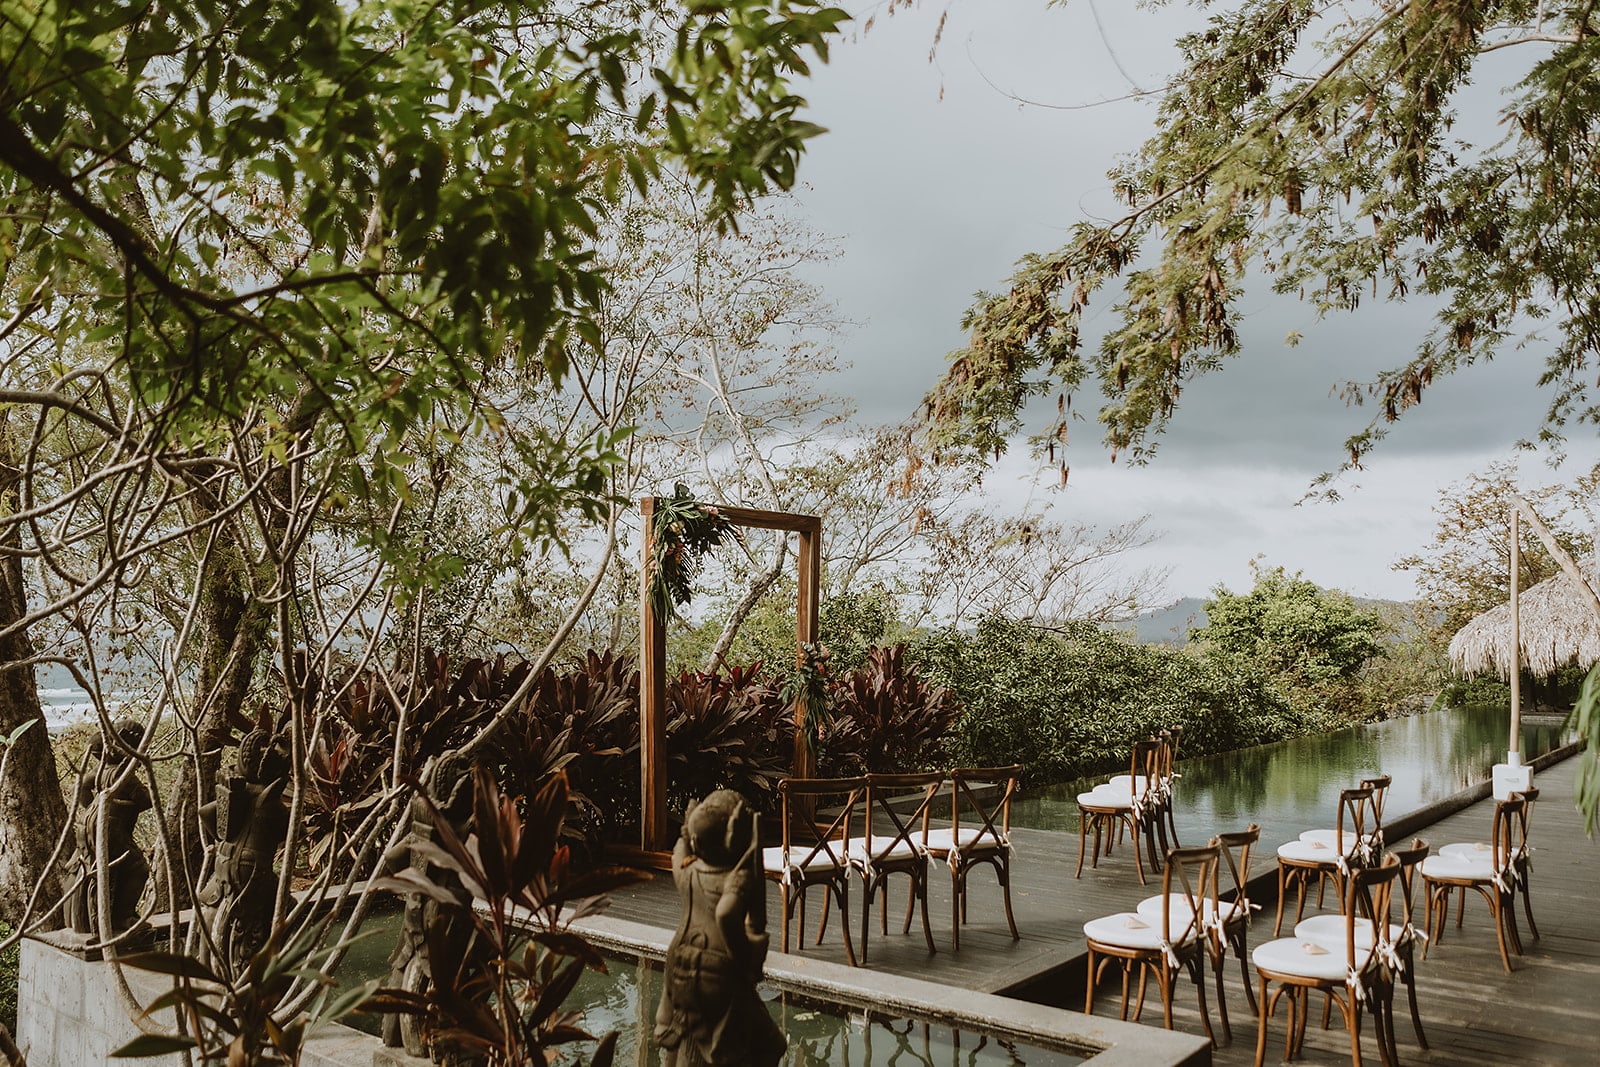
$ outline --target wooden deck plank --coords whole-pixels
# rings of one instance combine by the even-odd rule
[[[1558,1065],[1600,1062],[1595,1033],[1600,1007],[1600,911],[1592,905],[1600,877],[1600,850],[1584,836],[1581,816],[1573,809],[1572,764],[1562,762],[1538,775],[1542,795],[1529,838],[1535,847],[1531,902],[1544,939],[1534,942],[1518,909],[1527,955],[1513,958],[1514,974],[1504,972],[1484,904],[1469,905],[1462,931],[1450,925],[1418,969],[1418,1003],[1432,1051],[1418,1049],[1403,1004],[1396,1025],[1401,1058],[1405,1064],[1474,1064],[1511,1061]],[[901,933],[906,893],[898,880],[891,890],[890,933],[881,936],[875,914],[867,967],[991,993],[1029,986],[1028,999],[1081,1010],[1083,993],[1083,921],[1127,908],[1160,889],[1156,877],[1140,886],[1127,844],[1076,880],[1077,837],[1019,828],[1013,876],[1013,900],[1021,941],[1011,941],[993,876],[983,869],[972,874],[971,922],[962,928],[960,952],[950,952],[950,878],[937,866],[930,885],[930,919],[937,951],[929,955],[917,922],[908,936]],[[662,878],[615,896],[610,914],[670,931],[677,923],[678,903],[669,880]],[[1237,962],[1230,959],[1224,979],[1235,1040],[1214,1054],[1220,1067],[1252,1063],[1257,1025],[1245,999]],[[1483,801],[1446,818],[1421,833],[1435,848],[1453,842],[1487,837],[1493,802]],[[1325,1033],[1311,1020],[1301,1062],[1311,1065],[1350,1063],[1349,1041],[1336,1019]],[[809,944],[820,913],[820,893],[809,908],[803,956],[847,963],[835,917],[820,947]],[[1175,1003],[1175,1026],[1202,1034],[1193,987],[1180,983]],[[1282,1004],[1268,1031],[1268,1062],[1281,1058],[1286,1013]],[[1115,979],[1111,976],[1096,998],[1097,1014],[1116,1012]],[[1265,827],[1257,872],[1269,871],[1278,836]],[[769,891],[768,914],[775,950],[781,926],[776,886]],[[861,924],[859,883],[852,884],[850,925],[854,937]],[[1270,939],[1271,907],[1252,929],[1252,945]],[[1363,1024],[1363,1058],[1378,1063],[1369,1017]],[[1201,841],[1210,830],[1179,820],[1185,842]],[[1144,1021],[1160,1021],[1160,1005],[1152,990]]]

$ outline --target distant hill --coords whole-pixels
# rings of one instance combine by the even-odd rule
[[[1207,598],[1195,597],[1183,597],[1167,607],[1145,611],[1133,618],[1109,624],[1108,628],[1131,632],[1137,642],[1147,644],[1162,644],[1180,647],[1187,643],[1189,629],[1206,626],[1208,621],[1204,606]]]

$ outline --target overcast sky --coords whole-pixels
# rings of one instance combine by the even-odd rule
[[[802,165],[801,207],[815,229],[839,239],[844,254],[813,273],[850,323],[838,348],[851,367],[844,386],[868,421],[898,421],[914,410],[962,338],[958,323],[975,290],[1000,288],[1020,254],[1055,248],[1074,221],[1115,212],[1105,173],[1117,155],[1137,147],[1149,131],[1154,104],[1146,100],[1098,103],[1160,85],[1175,63],[1171,40],[1194,13],[1182,5],[1151,13],[1125,0],[1072,0],[1051,9],[1041,0],[924,0],[920,8],[883,18],[884,3],[850,5],[860,25],[877,12],[877,25],[840,46],[806,89],[815,119],[831,131],[813,142]],[[1420,548],[1431,533],[1437,492],[1497,459],[1513,458],[1512,444],[1535,433],[1547,398],[1534,388],[1539,357],[1510,352],[1493,364],[1436,384],[1382,445],[1341,502],[1298,504],[1315,476],[1340,464],[1343,441],[1369,417],[1329,394],[1336,383],[1404,362],[1428,324],[1425,307],[1366,304],[1357,314],[1317,323],[1308,308],[1256,285],[1247,295],[1243,356],[1188,387],[1155,461],[1143,468],[1110,463],[1091,421],[1075,426],[1069,489],[1057,492],[1050,477],[1036,479],[1023,441],[996,467],[985,488],[1000,508],[1048,507],[1054,520],[1112,523],[1147,513],[1163,537],[1132,563],[1170,568],[1169,596],[1204,595],[1216,584],[1248,588],[1250,558],[1257,556],[1360,596],[1407,598],[1415,593],[1410,576],[1391,570],[1394,559]],[[1538,457],[1521,461],[1529,485],[1560,480]],[[1580,431],[1570,452],[1587,467],[1600,452]],[[948,5],[948,18],[935,63],[928,63],[937,23]],[[1084,394],[1079,409],[1091,413],[1099,394]],[[1298,348],[1284,345],[1290,330],[1305,334]]]

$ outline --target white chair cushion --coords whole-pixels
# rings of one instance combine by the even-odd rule
[[[812,871],[837,868],[842,865],[831,859],[826,851],[819,850],[817,854],[806,859],[811,846],[790,846],[790,865]],[[779,874],[785,870],[782,846],[773,846],[762,849],[763,870]],[[836,855],[843,859],[842,842],[836,842],[833,847]]]
[[[1007,841],[982,827],[962,827],[959,836],[959,846],[962,851],[970,852],[998,851],[1006,847]],[[932,852],[943,854],[950,852],[956,845],[952,828],[930,829],[926,841],[926,847]]]
[[[1304,920],[1294,927],[1294,938],[1306,941],[1315,941],[1341,953],[1344,952],[1346,932],[1344,915],[1329,914],[1316,916]],[[1357,949],[1370,948],[1372,935],[1372,922],[1366,919],[1357,919],[1355,932]],[[1389,937],[1391,941],[1398,941],[1402,935],[1404,927],[1398,924],[1390,924]]]
[[[1132,797],[1126,789],[1118,790],[1103,785],[1091,791],[1078,794],[1077,801],[1081,807],[1091,807],[1099,809],[1111,809],[1132,810]]]
[[[1133,785],[1136,781],[1138,789],[1141,793],[1147,789],[1149,781],[1147,777],[1143,775],[1133,776],[1124,774],[1115,776],[1101,788],[1110,787],[1131,795]]]
[[[1086,938],[1099,943],[1132,949],[1160,949],[1162,940],[1162,931],[1159,918],[1153,923],[1135,913],[1127,912],[1102,917],[1084,923],[1083,927]],[[1178,944],[1185,943],[1186,939],[1180,938]]]
[[[1336,848],[1330,843],[1316,841],[1308,842],[1298,840],[1286,843],[1278,848],[1277,853],[1280,858],[1303,863],[1317,862],[1332,865],[1336,863],[1340,855]]]
[[[1486,842],[1454,843],[1445,846],[1438,851],[1437,855],[1448,858],[1475,859],[1484,856],[1490,856],[1492,861],[1492,846]]]
[[[1347,956],[1343,945],[1333,948],[1317,942],[1294,937],[1278,939],[1256,947],[1251,954],[1256,969],[1281,974],[1289,974],[1317,980],[1343,980],[1347,973]],[[1357,967],[1363,966],[1365,961],[1358,948]]]
[[[919,851],[915,844],[905,839],[898,839],[891,835],[874,835],[869,849],[865,838],[851,838],[848,847],[850,862],[861,866],[869,861],[877,863],[912,858],[918,855]]]
[[[1319,843],[1330,849],[1336,849],[1338,844],[1338,831],[1334,829],[1315,829],[1305,831],[1300,834],[1298,840],[1303,843],[1310,844]],[[1347,831],[1345,836],[1350,839],[1353,843],[1355,836],[1352,832]]]
[[[1213,922],[1219,910],[1224,922],[1232,922],[1236,918],[1242,916],[1244,908],[1248,908],[1248,901],[1243,905],[1229,901],[1220,901],[1215,905],[1206,900],[1203,905]],[[1150,921],[1159,923],[1162,911],[1163,895],[1155,894],[1140,901],[1136,907],[1136,913]],[[1174,897],[1171,903],[1174,925],[1180,925],[1188,921],[1189,909],[1187,898]]]
[[[1492,853],[1488,851],[1467,856],[1459,854],[1450,856],[1442,855],[1429,857],[1422,862],[1420,870],[1425,878],[1460,880],[1491,881],[1495,876]]]

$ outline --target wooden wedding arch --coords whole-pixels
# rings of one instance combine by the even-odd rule
[[[651,606],[650,589],[654,543],[654,519],[657,497],[644,497],[640,502],[644,533],[642,554],[640,613],[640,745],[642,794],[641,798],[640,845],[646,853],[662,855],[672,847],[667,808],[665,620],[658,618]],[[802,654],[799,646],[818,642],[819,586],[821,558],[821,519],[815,516],[718,505],[717,512],[735,527],[797,533],[799,537],[797,571],[797,659]],[[802,777],[808,773],[809,750],[803,740],[801,710],[795,709],[795,774]]]

